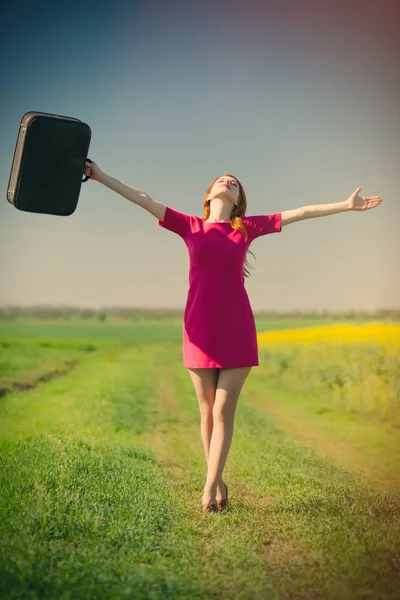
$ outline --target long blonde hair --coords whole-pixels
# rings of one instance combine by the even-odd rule
[[[225,172],[222,174],[234,178],[237,182],[239,186],[239,200],[237,205],[233,209],[231,213],[231,224],[232,228],[239,231],[243,234],[245,241],[249,238],[242,218],[245,214],[247,207],[247,198],[243,187],[239,180],[230,173]],[[203,201],[204,217],[202,217],[203,222],[208,219],[210,215],[210,200],[206,199],[214,184],[221,176],[217,176],[207,189],[203,196]],[[246,265],[250,268],[255,268],[246,260],[243,266],[243,273],[244,277],[250,277],[250,273],[246,266]],[[255,259],[255,256],[252,251],[248,249],[248,253],[249,251]]]

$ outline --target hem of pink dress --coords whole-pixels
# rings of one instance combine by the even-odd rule
[[[190,364],[184,363],[185,368],[243,368],[248,367],[259,366],[259,362],[250,364],[243,364],[225,365],[221,365],[214,362],[204,363],[200,364],[198,363],[194,364]]]

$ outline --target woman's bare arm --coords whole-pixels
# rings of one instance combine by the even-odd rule
[[[130,185],[124,183],[108,175],[101,170],[97,163],[93,161],[85,161],[84,174],[93,180],[101,183],[129,200],[145,209],[159,220],[163,221],[165,216],[166,206],[154,200],[143,191]]]
[[[380,205],[383,200],[380,196],[359,197],[358,193],[362,190],[359,186],[350,196],[347,200],[340,202],[328,204],[303,206],[297,209],[282,211],[281,220],[281,226],[287,225],[301,220],[330,215],[350,211],[363,211],[372,209]]]
[[[165,216],[166,206],[163,204],[154,200],[143,191],[135,187],[122,182],[103,172],[101,172],[98,181],[110,189],[116,192],[130,201],[142,207],[159,220],[163,221]]]
[[[281,225],[282,227],[295,222],[307,219],[335,214],[341,212],[351,210],[346,201],[336,203],[321,205],[313,205],[305,206],[295,209],[282,211],[281,218]]]

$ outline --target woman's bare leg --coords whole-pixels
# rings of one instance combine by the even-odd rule
[[[207,464],[208,466],[209,460],[210,446],[214,425],[213,410],[218,380],[220,369],[214,368],[201,368],[197,369],[188,369],[193,383],[199,404],[201,421],[200,425],[201,437]],[[217,498],[221,499],[225,497],[225,487],[221,476],[216,488]]]
[[[209,451],[207,478],[204,490],[203,501],[215,502],[218,484],[221,479],[231,445],[234,426],[234,418],[238,399],[244,383],[251,370],[251,366],[242,368],[228,368],[220,370],[215,397],[215,401],[213,409],[213,428]]]

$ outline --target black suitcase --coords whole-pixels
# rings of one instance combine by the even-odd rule
[[[7,200],[18,209],[23,211],[63,216],[70,216],[75,210],[77,205],[82,182],[88,181],[89,177],[82,178],[86,161],[92,162],[87,156],[91,135],[90,127],[79,119],[53,114],[37,112],[27,112],[22,117],[14,154],[7,191]]]

